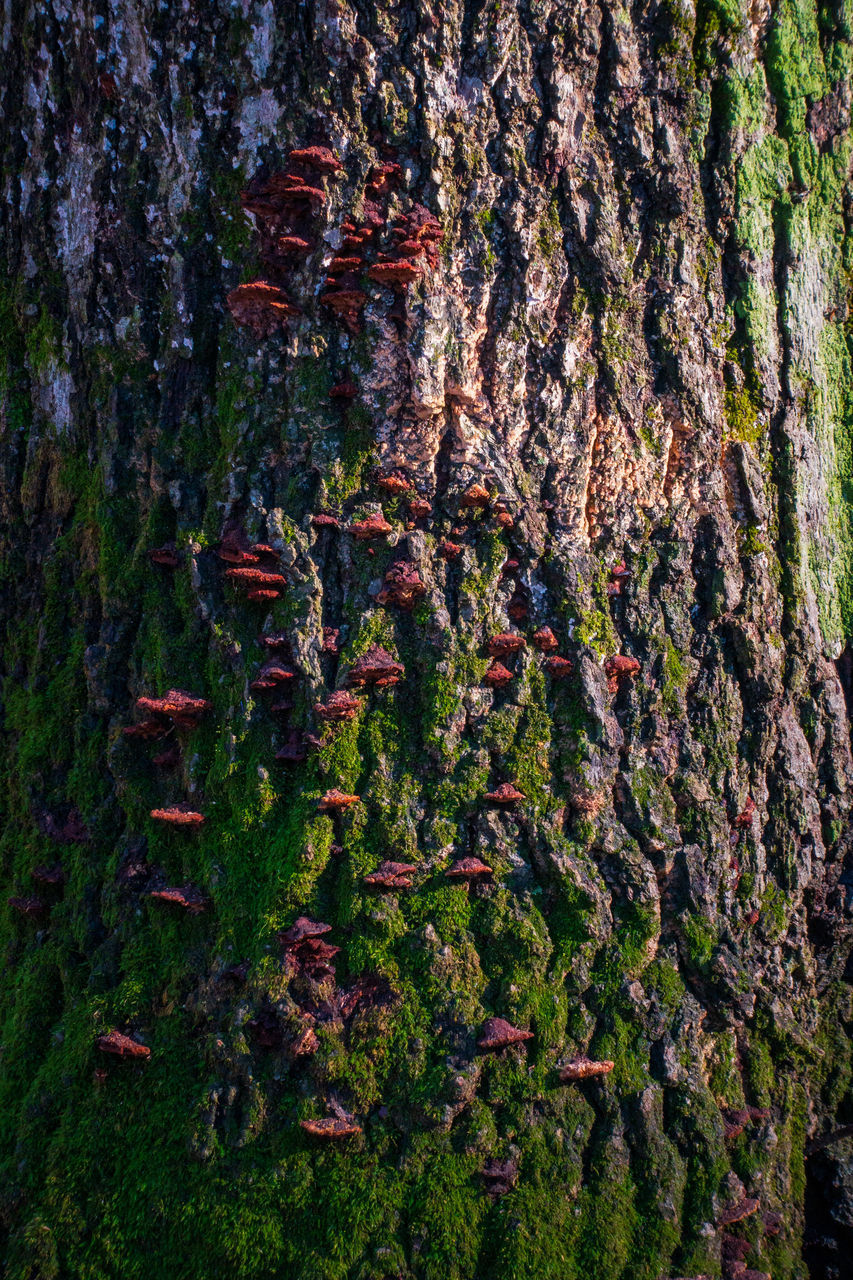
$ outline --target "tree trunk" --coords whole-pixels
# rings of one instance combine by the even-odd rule
[[[852,1242],[850,710],[853,706],[853,382],[850,369],[852,0],[503,0],[356,2],[4,0],[2,36],[4,177],[0,455],[3,987],[0,997],[0,1231],[9,1279],[636,1280],[765,1273],[777,1280],[845,1276]],[[175,689],[209,703],[156,702]]]

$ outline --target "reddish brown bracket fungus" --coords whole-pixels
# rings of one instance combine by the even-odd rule
[[[287,763],[300,763],[306,759],[306,750],[302,737],[295,729],[290,735],[284,746],[276,752],[275,759]]]
[[[399,890],[411,888],[412,884],[411,876],[417,871],[415,866],[391,861],[383,861],[374,871],[363,877],[363,882],[368,886],[392,890]]]
[[[386,536],[392,531],[392,526],[381,513],[374,513],[362,520],[354,522],[348,526],[348,530],[357,541],[365,541]]]
[[[340,629],[324,626],[322,636],[321,652],[326,654],[335,655],[339,653],[339,641]]]
[[[254,589],[280,589],[286,585],[285,578],[280,574],[252,567],[236,567],[226,570],[225,576],[236,584]]]
[[[423,274],[423,269],[416,263],[409,260],[396,260],[398,261],[376,263],[368,268],[367,275],[371,280],[384,285],[405,285],[420,278]]]
[[[746,917],[744,922],[745,928],[751,928],[756,924],[757,924],[760,918],[760,912],[758,908],[753,908]]]
[[[332,931],[332,926],[323,922],[315,921],[305,916],[299,916],[291,927],[278,935],[278,940],[286,950],[293,950],[307,939],[316,939]]]
[[[522,649],[527,645],[523,637],[514,633],[500,633],[490,638],[487,644],[487,652],[494,657],[499,657],[510,654]]]
[[[717,1227],[721,1228],[739,1222],[757,1212],[760,1206],[760,1200],[744,1196],[739,1200],[730,1204],[722,1211],[717,1220]]]
[[[334,787],[325,793],[318,804],[318,811],[323,812],[330,812],[343,811],[360,800],[360,796],[344,793]]]
[[[490,497],[488,490],[480,483],[474,483],[465,490],[460,499],[460,506],[467,508],[475,508],[484,509],[489,505]]]
[[[217,557],[229,564],[237,566],[247,566],[259,563],[259,556],[233,542],[223,542],[217,550]]]
[[[626,567],[624,561],[619,561],[610,571],[610,581],[607,586],[607,594],[611,596],[616,596],[621,595],[623,582],[631,576],[630,572]]]
[[[252,545],[251,551],[261,559],[279,559],[279,553],[272,545],[259,542]]]
[[[499,661],[495,661],[491,665],[483,677],[483,684],[492,688],[499,688],[503,687],[511,681],[514,677],[512,673]]]
[[[262,1009],[251,1019],[246,1022],[246,1027],[258,1047],[266,1049],[279,1050],[283,1047],[284,1036],[281,1024],[275,1013],[269,1009]]]
[[[487,793],[484,797],[485,800],[498,805],[511,805],[525,798],[524,793],[520,792],[512,783],[503,783],[492,792]]]
[[[383,605],[394,604],[406,610],[413,608],[414,604],[426,593],[426,586],[421,580],[416,566],[412,562],[402,561],[391,566],[386,572],[383,587],[376,596],[376,602]]]
[[[358,332],[358,324],[361,312],[367,300],[367,296],[362,290],[351,288],[339,288],[334,290],[330,289],[321,295],[320,302],[334,312],[337,317],[345,324],[351,332]]]
[[[178,725],[188,724],[190,728],[204,714],[211,709],[211,703],[205,699],[181,690],[170,689],[160,698],[150,698],[146,696],[138,698],[135,704],[135,710],[169,718]]]
[[[123,736],[140,739],[144,741],[152,741],[163,737],[169,731],[168,726],[164,719],[150,718],[133,725],[124,727],[122,731]]]
[[[502,528],[508,530],[514,528],[515,521],[512,516],[507,512],[499,512],[495,518],[498,525]]]
[[[572,1059],[560,1069],[559,1076],[561,1082],[565,1083],[607,1075],[614,1069],[615,1063],[609,1060],[594,1061],[583,1055],[580,1055]]]
[[[155,766],[163,768],[174,768],[180,763],[181,757],[181,753],[179,749],[176,745],[172,746],[152,757],[152,762]]]
[[[373,195],[386,195],[402,176],[402,168],[398,163],[392,162],[375,164],[368,174],[366,185],[366,191]]]
[[[761,1214],[761,1221],[765,1235],[776,1236],[781,1232],[783,1221],[782,1215],[772,1211],[767,1211]]]
[[[444,559],[448,561],[453,561],[460,555],[463,549],[462,545],[453,542],[445,539],[438,546],[439,555]]]
[[[319,206],[325,204],[327,199],[326,193],[323,189],[313,186],[302,180],[296,175],[286,175],[281,179],[282,187],[280,194],[282,202],[285,206],[305,202]]]
[[[307,1027],[301,1031],[291,1043],[290,1050],[294,1057],[304,1057],[311,1056],[319,1050],[320,1043],[318,1038],[312,1027]]]
[[[180,562],[174,543],[170,543],[159,547],[150,549],[148,553],[150,559],[154,564],[169,568],[176,568]]]
[[[61,864],[57,863],[51,866],[45,865],[40,865],[33,869],[30,874],[32,879],[40,883],[54,887],[63,885],[67,878],[66,874]]]
[[[409,504],[409,514],[413,520],[417,520],[427,517],[432,511],[432,507],[430,503],[424,499],[420,498],[413,498]]]
[[[261,667],[258,674],[259,679],[274,685],[287,683],[296,679],[298,674],[294,668],[284,664],[280,660],[272,659]]]
[[[228,294],[226,300],[230,312],[236,323],[250,328],[254,335],[259,338],[270,336],[283,326],[290,317],[300,314],[298,309],[287,298],[283,291],[277,286],[261,280],[240,285]]]
[[[322,146],[309,146],[311,147],[294,149],[289,154],[289,162],[303,166],[324,173],[334,173],[339,171],[343,168],[342,164],[329,148]]]
[[[379,475],[376,480],[377,486],[390,493],[396,495],[410,492],[414,489],[411,481],[397,473],[393,473],[386,475]]]
[[[501,569],[501,576],[510,576],[518,570],[519,566],[519,561],[511,558],[505,561]]]
[[[300,1120],[300,1125],[303,1130],[312,1136],[325,1141],[343,1139],[362,1133],[361,1127],[353,1121],[337,1117],[330,1117],[316,1120]]]
[[[308,241],[301,237],[294,235],[283,235],[278,238],[276,242],[276,246],[279,252],[286,255],[300,255],[307,254],[310,250],[312,246]]]
[[[193,810],[185,803],[165,808],[152,809],[149,816],[153,819],[169,825],[192,828],[197,828],[204,824],[205,818],[203,814]]]
[[[397,662],[387,650],[380,646],[372,645],[363,656],[357,659],[347,676],[347,684],[351,687],[360,688],[373,685],[383,685],[389,683],[392,679],[396,682],[405,672],[403,664]]]
[[[339,256],[331,260],[326,267],[329,276],[333,277],[344,274],[350,271],[358,270],[362,264],[362,258],[358,256]]]
[[[750,1120],[750,1112],[747,1108],[737,1109],[724,1108],[722,1112],[725,1140],[732,1140],[742,1134]]]
[[[330,389],[329,396],[332,399],[349,400],[356,398],[359,392],[357,385],[353,382],[349,380],[344,381],[335,385]]]
[[[445,872],[446,878],[453,880],[463,881],[471,883],[486,880],[492,878],[493,874],[492,868],[475,856],[468,856],[455,860]]]
[[[326,703],[315,703],[314,710],[319,719],[333,723],[341,723],[352,720],[357,716],[363,705],[362,700],[342,689],[331,694]]]
[[[324,513],[317,513],[312,516],[311,521],[312,525],[316,528],[333,528],[337,529],[341,528],[339,519],[331,515]]]
[[[525,597],[519,594],[515,594],[510,601],[507,610],[510,619],[518,625],[528,617],[528,606]]]
[[[640,664],[637,659],[624,655],[614,655],[605,662],[604,669],[608,679],[608,688],[611,693],[617,692],[619,680],[623,678],[633,678],[640,670]]]
[[[252,589],[247,592],[246,599],[249,602],[258,602],[271,601],[280,598],[280,592],[276,590],[268,588]]]
[[[533,1038],[533,1033],[516,1028],[503,1018],[496,1017],[487,1019],[483,1026],[480,1038],[477,1043],[478,1049],[482,1052],[498,1051],[513,1045],[522,1043]]]
[[[188,884],[181,887],[166,887],[150,891],[147,896],[155,900],[179,906],[191,914],[201,914],[206,910],[207,901],[202,893],[194,886]]]
[[[532,638],[532,642],[535,648],[541,652],[553,652],[558,646],[558,640],[549,626],[543,626],[536,631]]]
[[[737,829],[742,829],[751,825],[753,816],[756,809],[756,805],[750,794],[747,798],[744,808],[733,820],[732,826]]]
[[[550,676],[554,679],[562,679],[567,677],[573,670],[573,664],[570,660],[557,656],[551,656],[544,661],[544,667]]]
[[[108,1034],[102,1035],[96,1038],[96,1047],[102,1052],[107,1053],[122,1059],[130,1059],[134,1058],[147,1059],[151,1056],[151,1049],[129,1036],[112,1029]]]
[[[13,896],[8,899],[8,905],[19,914],[28,917],[37,917],[43,914],[47,911],[47,907],[45,903],[37,897],[27,897]]]

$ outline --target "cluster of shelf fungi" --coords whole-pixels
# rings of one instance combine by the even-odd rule
[[[285,173],[258,177],[241,196],[242,205],[256,220],[265,277],[237,286],[226,298],[233,320],[260,338],[269,337],[302,312],[286,290],[311,253],[326,246],[317,237],[317,215],[327,201],[325,182],[344,167],[327,147],[316,146],[292,150]],[[366,301],[365,280],[395,291],[399,298],[388,315],[401,320],[405,289],[436,265],[443,228],[433,214],[417,203],[390,221],[381,201],[399,184],[402,172],[397,163],[381,163],[368,173],[360,216],[340,222],[339,246],[328,263],[320,302],[349,332],[357,333]],[[122,731],[128,738],[165,744],[152,759],[158,768],[175,768],[182,758],[175,733],[192,731],[212,708],[208,700],[181,690],[170,690],[161,697],[139,697],[134,705],[140,718]],[[217,554],[227,566],[223,577],[250,604],[272,605],[287,588],[277,549],[266,543],[251,543],[238,527],[225,529]],[[395,686],[405,677],[404,666],[382,647],[374,644],[353,663],[342,686],[312,708],[326,734],[361,714],[370,690]],[[318,982],[335,977],[331,961],[340,949],[325,938],[332,926],[301,916],[278,937],[290,969]],[[272,695],[271,712],[287,717],[294,707],[288,694],[299,677],[287,634],[275,633],[260,637],[268,655],[250,686],[253,693]],[[310,517],[318,537],[346,533],[373,554],[372,543],[389,537],[394,528],[381,510],[346,523],[340,513],[319,510]],[[389,566],[376,599],[379,605],[411,610],[427,590],[414,563],[399,558]],[[516,679],[511,662],[529,643],[519,632],[501,632],[490,637],[485,647],[491,662],[482,680],[486,688],[503,689]],[[414,529],[432,514],[432,505],[402,469],[374,476],[377,489],[406,503],[406,529]],[[509,532],[515,523],[506,503],[480,483],[472,483],[459,497],[460,520],[471,513],[491,518],[498,529]],[[60,864],[38,866],[30,876],[46,890],[42,897],[11,897],[8,904],[22,916],[40,919],[50,912],[49,894],[61,890],[66,877]],[[476,1045],[481,1055],[517,1051],[534,1035],[498,1016],[484,1021]],[[321,1141],[339,1141],[361,1133],[361,1126],[332,1098],[329,1116],[299,1121],[304,1132]],[[413,890],[419,867],[386,859],[362,878],[366,887],[382,894]],[[528,640],[551,680],[565,680],[574,668],[548,625],[539,627]],[[196,916],[209,908],[209,900],[196,885],[150,887],[146,897]],[[115,1028],[96,1038],[97,1050],[120,1062],[150,1059],[150,1048]],[[476,856],[457,857],[443,873],[447,880],[470,888],[493,880],[493,868]],[[282,764],[297,764],[328,741],[321,735],[292,728],[275,758]],[[557,1068],[561,1085],[607,1076],[615,1063],[577,1055]],[[745,1266],[749,1242],[724,1233],[722,1247],[726,1274],[746,1280],[770,1280]],[[206,816],[186,802],[150,810],[152,821],[188,831],[199,829]],[[518,1170],[513,1160],[488,1160],[481,1174],[489,1196],[500,1196],[514,1185]],[[616,653],[604,663],[610,693],[640,671],[637,659]],[[721,1231],[759,1211],[759,1200],[742,1195],[723,1210],[716,1224]],[[748,1124],[768,1118],[759,1108],[724,1112],[725,1138],[738,1137]],[[526,798],[512,781],[503,781],[482,797],[486,803],[508,810]],[[248,1024],[261,1046],[278,1047],[282,1037],[273,1017],[261,1013]],[[318,801],[318,811],[335,815],[359,803],[360,797],[331,788]],[[438,555],[449,563],[461,556],[466,526],[461,522],[437,546]],[[289,1048],[296,1058],[314,1053],[320,1046],[307,1014],[307,1024]],[[178,567],[182,558],[174,543],[149,550],[151,562],[169,571]],[[360,394],[347,373],[329,391],[330,400],[346,405]],[[508,605],[508,616],[518,626],[528,617],[527,599],[518,585]],[[607,594],[618,597],[630,572],[623,561],[611,568]],[[339,628],[323,627],[322,653],[337,655]],[[751,797],[731,825],[738,834],[750,824],[755,807]],[[370,979],[358,979],[348,998],[352,1007],[370,993]],[[774,1235],[782,1226],[777,1214],[763,1214],[763,1231]],[[521,566],[508,557],[500,573],[513,577]],[[228,975],[245,981],[249,963],[229,969]]]

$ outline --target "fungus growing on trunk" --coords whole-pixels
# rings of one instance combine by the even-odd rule
[[[172,904],[180,907],[190,913],[195,915],[203,913],[208,905],[205,897],[198,888],[189,884],[179,887],[166,887],[150,891],[147,896],[155,900]]]
[[[362,700],[343,690],[339,690],[332,693],[326,703],[314,703],[314,710],[319,719],[334,723],[340,723],[352,720],[357,716],[363,705]]]
[[[181,754],[179,749],[176,745],[172,745],[165,750],[152,757],[152,762],[155,766],[163,768],[175,768],[180,762],[181,758]]]
[[[343,169],[343,165],[329,148],[317,145],[292,150],[288,156],[289,163],[296,164],[324,173],[334,173]]]
[[[413,520],[417,520],[427,517],[432,511],[432,507],[430,503],[424,499],[420,498],[413,498],[409,504],[409,514]]]
[[[484,881],[492,878],[493,874],[492,868],[475,856],[467,856],[455,860],[444,873],[447,879],[472,883]]]
[[[536,649],[543,653],[552,652],[558,647],[558,640],[549,626],[543,626],[536,631],[532,638],[532,643]]]
[[[275,685],[289,682],[297,678],[297,673],[295,669],[276,659],[272,659],[261,667],[258,674],[259,679]]]
[[[349,687],[361,688],[374,685],[384,685],[397,682],[405,671],[404,666],[393,658],[391,654],[381,646],[374,644],[354,663],[347,676],[347,683]]]
[[[161,698],[139,697],[134,705],[137,711],[165,717],[172,720],[175,724],[186,727],[194,727],[203,714],[209,711],[213,705],[207,700],[182,690],[170,689]]]
[[[64,884],[67,878],[66,874],[61,864],[57,863],[51,866],[45,865],[40,865],[33,869],[30,873],[32,879],[40,883],[50,886],[60,886]]]
[[[512,783],[503,783],[493,791],[485,794],[484,799],[489,802],[500,805],[511,805],[525,798],[524,794],[517,789]]]
[[[249,602],[260,602],[271,601],[280,598],[280,591],[268,588],[252,589],[247,592],[246,599]]]
[[[351,400],[358,396],[358,388],[356,384],[350,380],[346,380],[330,388],[329,399]]]
[[[500,633],[488,639],[487,652],[494,657],[500,657],[521,650],[527,645],[524,638],[514,633]]]
[[[483,684],[492,688],[499,688],[503,687],[514,679],[513,675],[500,661],[494,661],[486,672],[483,678]]]
[[[335,276],[344,274],[349,271],[357,270],[362,265],[362,261],[361,257],[356,256],[335,257],[326,265],[326,270],[329,276]]]
[[[416,870],[416,866],[390,861],[383,861],[375,870],[363,877],[363,883],[369,886],[392,890],[408,889],[412,887],[412,876]]]
[[[331,515],[324,513],[318,513],[311,516],[311,524],[316,528],[333,528],[337,529],[341,528],[339,519]]]
[[[748,795],[744,808],[733,820],[731,826],[736,829],[742,829],[751,825],[753,816],[756,809],[756,805],[751,795]]]
[[[605,673],[608,678],[608,689],[612,694],[617,691],[620,678],[633,678],[640,670],[640,664],[638,660],[632,657],[624,655],[615,655],[606,660],[604,667]]]
[[[741,1199],[726,1206],[717,1219],[717,1227],[721,1228],[739,1222],[757,1212],[760,1206],[760,1200],[744,1196]]]
[[[374,513],[360,521],[355,521],[348,526],[348,530],[357,541],[365,541],[387,536],[392,530],[392,526],[381,513]]]
[[[318,812],[330,812],[343,811],[360,800],[360,796],[344,793],[334,787],[325,793],[318,804]]]
[[[507,610],[509,616],[512,621],[518,624],[525,620],[528,615],[528,605],[523,595],[516,593],[510,601]]]
[[[260,280],[239,285],[227,295],[226,301],[229,310],[236,323],[249,328],[257,338],[269,337],[283,326],[289,318],[300,314],[299,310],[289,301],[281,288],[265,281]]]
[[[252,567],[236,567],[226,570],[225,576],[236,584],[254,589],[280,589],[286,585],[285,578],[280,574]]]
[[[501,569],[501,577],[510,576],[518,570],[519,566],[519,560],[511,558],[505,561]]]
[[[193,810],[186,804],[180,804],[165,808],[151,809],[149,816],[153,819],[168,825],[191,828],[197,828],[204,824],[205,818],[203,814]]]
[[[626,567],[624,561],[619,561],[610,571],[610,577],[611,581],[607,584],[607,594],[610,596],[616,596],[621,595],[623,582],[632,576],[630,572]]]
[[[594,1061],[584,1055],[579,1055],[562,1066],[559,1072],[559,1078],[562,1084],[607,1075],[614,1069],[615,1063],[610,1060]]]
[[[551,656],[545,660],[543,665],[550,676],[554,679],[561,679],[566,677],[573,671],[573,664],[570,660],[557,656]]]
[[[34,896],[30,897],[13,896],[8,898],[8,905],[19,914],[31,918],[35,918],[45,913],[48,909],[46,904],[40,899]]]
[[[137,1058],[142,1059],[148,1059],[151,1054],[150,1048],[117,1030],[113,1030],[108,1033],[97,1037],[95,1043],[97,1048],[102,1052],[107,1053],[122,1060]]]
[[[400,561],[391,566],[386,572],[383,587],[376,596],[377,604],[394,604],[406,610],[412,609],[414,605],[426,592],[426,587],[420,578],[417,568],[412,562]]]
[[[303,255],[308,253],[312,246],[308,241],[301,237],[294,235],[283,235],[278,238],[276,242],[276,246],[279,252],[286,255]]]
[[[375,196],[387,194],[402,176],[402,168],[397,162],[387,162],[374,165],[367,176],[366,191]]]
[[[480,1038],[477,1043],[478,1049],[482,1052],[489,1052],[498,1051],[515,1044],[520,1044],[533,1038],[533,1033],[515,1027],[503,1018],[495,1017],[486,1020],[483,1025]]]
[[[462,545],[453,542],[445,539],[439,543],[438,548],[440,556],[449,562],[455,560],[461,553],[463,549]]]
[[[725,1140],[732,1140],[742,1134],[750,1120],[750,1112],[747,1108],[737,1109],[723,1108],[722,1112]]]
[[[298,731],[293,730],[282,748],[276,752],[275,760],[287,763],[300,763],[306,759],[306,751],[304,742]]]
[[[176,568],[180,562],[174,543],[169,543],[162,546],[150,549],[148,553],[150,559],[154,564],[169,568]]]
[[[481,484],[474,483],[463,492],[460,501],[460,505],[464,508],[471,508],[484,509],[489,505],[490,499],[489,491]]]
[[[322,634],[322,639],[321,652],[330,655],[337,655],[339,652],[339,641],[340,629],[324,626]]]
[[[293,925],[278,935],[278,940],[286,950],[292,950],[306,940],[321,937],[332,931],[332,926],[323,922],[315,921],[306,916],[299,916]]]
[[[300,1120],[300,1125],[303,1130],[312,1136],[325,1141],[343,1139],[362,1133],[361,1127],[353,1121],[337,1117],[330,1117],[316,1120]]]
[[[136,738],[146,741],[154,741],[164,736],[169,730],[168,725],[165,719],[151,718],[142,721],[134,725],[122,727],[122,735],[129,738]]]
[[[247,549],[239,546],[232,542],[223,542],[217,550],[217,557],[229,564],[237,566],[247,566],[259,563],[260,557]]]
[[[409,260],[399,260],[395,261],[375,263],[368,268],[367,275],[371,280],[384,285],[406,285],[420,278],[423,274],[423,269],[416,263]]]
[[[394,495],[412,492],[413,488],[411,481],[397,473],[392,473],[387,475],[379,475],[376,480],[377,486]]]
[[[321,295],[320,302],[334,312],[337,317],[354,333],[358,332],[358,324],[361,312],[367,300],[367,296],[363,291],[353,288],[337,288],[328,290]]]

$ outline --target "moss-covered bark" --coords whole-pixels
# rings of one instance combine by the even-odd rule
[[[593,0],[371,5],[340,0],[6,4],[3,22],[0,500],[2,991],[0,995],[0,1239],[10,1280],[163,1277],[299,1280],[639,1280],[728,1275],[734,1237],[749,1242],[747,1265],[781,1280],[844,1275],[853,1219],[849,888],[853,599],[851,326],[851,0]],[[332,149],[342,170],[313,178],[326,194],[290,218],[310,242],[302,258],[272,248],[272,216],[247,212],[302,147]],[[330,728],[315,711],[376,643],[406,668],[401,682],[366,692],[354,720]],[[136,700],[173,687],[210,700],[200,723],[153,744],[126,735]],[[366,271],[393,251],[393,222],[424,209],[442,225],[413,283],[388,289]],[[216,550],[236,536],[269,546],[288,585],[277,600],[249,602]],[[347,327],[328,306],[328,264],[373,213],[377,229],[351,284],[365,295],[359,323]],[[228,293],[260,276],[283,288],[300,313],[262,338],[234,320]],[[331,924],[332,973],[299,965],[277,938],[302,915]],[[272,712],[283,692],[252,689],[277,632],[289,637],[293,710]],[[525,638],[505,688],[488,687],[489,638],[510,631]],[[405,560],[425,588],[410,610],[381,599],[387,569]],[[485,1019],[502,1016],[534,1038],[494,1055],[476,1051]],[[415,866],[411,889],[378,894],[363,878],[386,859]],[[151,1048],[148,1061],[108,1061],[95,1040],[115,1028]],[[350,1115],[361,1134],[323,1146],[299,1121]],[[150,810],[185,801],[206,817],[199,831],[164,828]],[[561,1085],[560,1068],[580,1054],[615,1063],[610,1075]],[[199,915],[150,897],[152,889],[191,884],[207,901]],[[458,857],[480,857],[494,875],[469,889],[444,874]],[[547,625],[573,671],[558,679],[533,636]],[[382,510],[392,533],[364,543],[347,526]],[[295,764],[275,760],[292,731],[318,739]],[[331,787],[361,798],[339,817],[317,811]],[[508,810],[483,801],[503,781],[525,796]],[[613,655],[636,658],[639,672],[607,679]],[[725,1211],[746,1196],[759,1208],[731,1227]],[[150,549],[174,543],[177,568],[151,563]],[[396,496],[376,483],[393,473],[414,487]],[[59,865],[65,882],[46,885],[37,869]],[[329,397],[346,380],[357,397]]]

